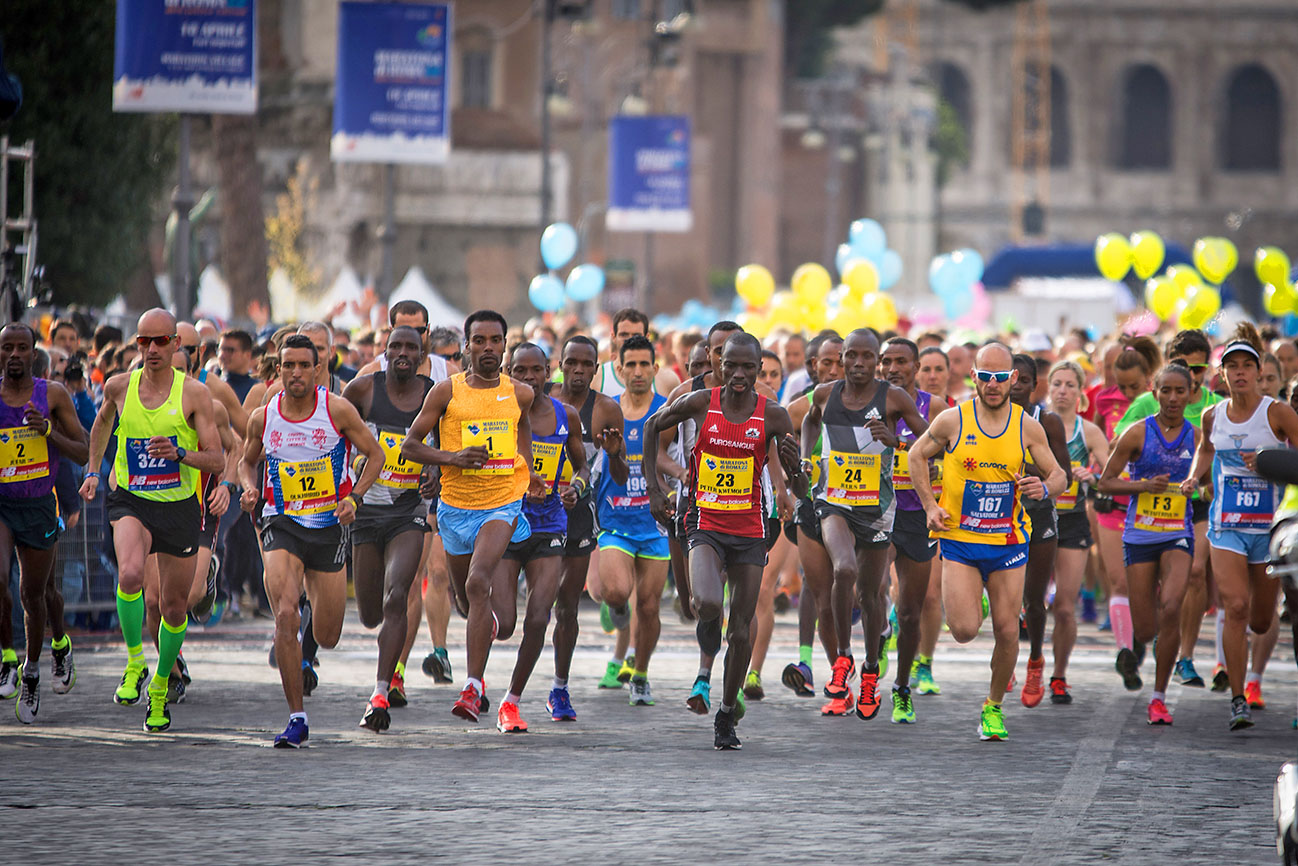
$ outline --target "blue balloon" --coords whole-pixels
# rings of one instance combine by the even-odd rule
[[[529,286],[528,293],[530,302],[539,310],[543,312],[555,312],[563,308],[565,301],[564,286],[562,282],[552,274],[542,274],[533,278]]]
[[[1282,322],[1283,329],[1285,337],[1292,337],[1298,335],[1298,315],[1292,314],[1293,313],[1284,315]]]
[[[952,253],[951,258],[958,266],[962,281],[967,287],[982,279],[985,266],[983,258],[977,251],[969,248],[964,248]]]
[[[853,221],[849,229],[849,243],[852,249],[860,256],[875,261],[887,247],[885,230],[876,220],[866,218]]]
[[[576,231],[569,223],[559,222],[550,225],[543,231],[540,243],[541,256],[547,268],[554,270],[566,266],[576,254],[578,247],[578,236]]]
[[[903,265],[900,255],[894,250],[889,249],[884,251],[877,266],[879,279],[879,287],[883,290],[888,290],[898,283],[902,275]]]
[[[929,283],[934,293],[943,298],[958,292],[968,284],[963,283],[959,266],[950,255],[943,254],[935,257],[930,264],[929,273]]]
[[[859,257],[855,252],[850,244],[844,243],[838,246],[835,257],[835,263],[836,269],[841,277],[848,263],[854,259]]]
[[[956,320],[963,316],[971,310],[973,305],[973,294],[970,290],[948,293],[942,297],[945,317],[949,320]]]
[[[566,284],[566,291],[569,299],[576,302],[585,302],[593,299],[601,293],[605,284],[605,274],[600,266],[589,264],[582,264],[572,269],[568,276]]]

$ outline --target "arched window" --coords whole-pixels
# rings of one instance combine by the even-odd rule
[[[1229,77],[1225,92],[1225,106],[1222,129],[1220,167],[1229,171],[1280,171],[1281,112],[1279,90],[1274,77],[1264,68],[1256,63],[1237,67]]]
[[[966,158],[962,161],[967,164],[968,160],[967,155],[972,151],[972,114],[971,91],[969,79],[963,70],[954,63],[943,62],[938,65],[936,72],[936,81],[939,98],[950,107],[955,118],[964,133],[964,151]]]
[[[1067,82],[1059,68],[1052,66],[1050,75],[1051,111],[1050,167],[1055,168],[1065,168],[1071,163],[1071,131],[1069,119],[1068,91]]]
[[[1152,65],[1138,65],[1129,69],[1123,79],[1120,98],[1120,123],[1115,162],[1117,167],[1125,169],[1170,169],[1172,164],[1172,105],[1171,88],[1165,75]]]

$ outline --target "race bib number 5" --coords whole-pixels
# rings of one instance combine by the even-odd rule
[[[26,427],[0,428],[0,483],[15,483],[43,478],[49,475],[49,458],[46,438],[38,432]]]
[[[559,478],[563,444],[558,442],[543,442],[533,441],[532,445],[533,467],[534,471],[545,479],[547,486],[553,487]]]
[[[697,506],[702,509],[725,511],[745,510],[753,507],[752,497],[753,483],[753,461],[752,457],[736,458],[721,458],[704,452],[700,459],[696,498]]]
[[[314,460],[297,462],[281,462],[278,467],[279,485],[286,515],[301,516],[319,514],[332,511],[338,505],[331,462],[328,457]]]
[[[462,423],[461,448],[484,447],[488,452],[488,459],[480,469],[466,469],[460,470],[466,475],[500,476],[513,474],[517,445],[517,436],[513,421],[505,419],[493,419],[482,421],[466,421]]]
[[[827,472],[826,499],[830,503],[847,507],[877,507],[880,502],[880,455],[830,451],[826,465]]]
[[[126,442],[126,453],[128,474],[127,487],[129,491],[157,491],[177,488],[181,486],[180,464],[176,461],[152,457],[147,452],[148,438],[128,438]],[[175,437],[169,437],[173,444],[177,442]]]

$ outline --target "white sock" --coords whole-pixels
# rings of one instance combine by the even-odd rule
[[[554,677],[552,681],[552,688],[556,689],[567,690],[568,684],[568,680]]]
[[[1165,701],[1165,692],[1158,691],[1154,691],[1151,696],[1151,702],[1154,700]]]
[[[1250,672],[1246,676],[1246,684],[1251,683],[1260,684],[1262,678],[1260,673]]]
[[[623,664],[625,660],[620,657],[615,657],[611,659],[611,663],[619,665],[619,666]]]
[[[480,679],[469,677],[466,682],[466,686],[473,686],[481,695],[484,689],[484,685]]]
[[[721,703],[719,707],[721,712],[730,713],[734,711],[734,706]]]
[[[307,713],[305,712],[290,713],[290,722],[295,719],[300,719],[305,725],[307,722]]]
[[[709,667],[700,667],[697,674],[697,678],[702,678],[706,680],[710,680],[711,668]]]
[[[1216,648],[1217,664],[1225,667],[1226,662],[1223,643],[1223,637],[1225,617],[1224,610],[1219,607],[1216,614]]]
[[[521,696],[510,691],[504,698],[504,703],[511,703],[517,706],[521,700]]]
[[[375,688],[374,695],[386,697],[390,689],[390,683],[377,679]]]

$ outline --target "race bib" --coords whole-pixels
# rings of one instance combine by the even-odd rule
[[[1074,510],[1077,506],[1080,490],[1080,483],[1075,474],[1082,464],[1078,461],[1071,461],[1073,480],[1065,491],[1057,497],[1055,504],[1056,510],[1060,512]]]
[[[406,434],[391,432],[380,432],[378,439],[384,454],[384,465],[376,482],[388,487],[402,489],[418,489],[422,465],[405,460],[401,455],[401,449],[406,437]]]
[[[1186,513],[1188,498],[1178,493],[1168,492],[1156,494],[1140,493],[1136,500],[1136,510],[1133,522],[1134,529],[1152,532],[1175,532],[1184,533],[1186,529]]]
[[[332,465],[328,456],[314,460],[295,462],[279,462],[277,471],[284,514],[291,516],[307,516],[333,511],[337,504],[337,498]]]
[[[532,441],[533,470],[544,478],[547,486],[553,486],[558,479],[563,448],[563,443],[540,442]],[[565,462],[565,473],[570,480],[572,471]]]
[[[1247,530],[1269,530],[1274,518],[1274,486],[1269,482],[1260,477],[1227,475],[1223,480],[1220,496],[1222,500],[1221,521],[1223,528]]]
[[[461,448],[484,447],[488,452],[488,459],[480,469],[461,469],[464,475],[504,476],[513,474],[517,445],[517,436],[513,420],[494,419],[482,421],[466,421],[462,423]]]
[[[1016,498],[1015,482],[981,482],[967,481],[965,485],[960,518],[959,528],[972,532],[990,535],[1009,535],[1013,530],[1013,511]]]
[[[180,463],[175,461],[151,457],[147,452],[148,438],[126,438],[127,489],[133,492],[140,491],[148,492],[166,490],[181,487]],[[176,437],[169,437],[170,441],[175,445]]]
[[[894,452],[893,467],[893,484],[896,491],[914,490],[914,485],[911,479],[909,467],[909,454],[906,446],[903,442]]]
[[[753,507],[753,457],[721,458],[704,452],[700,458],[696,497],[697,506],[702,509],[725,511],[746,510]]]
[[[612,495],[607,497],[608,504],[615,508],[644,508],[648,506],[647,485],[642,466],[643,456],[639,454],[626,455],[628,466],[628,476],[625,488],[625,495]]]
[[[38,432],[27,427],[0,428],[0,483],[15,483],[34,480],[50,476],[47,439]]]
[[[880,455],[830,451],[826,463],[827,478],[825,499],[832,504],[848,507],[877,507],[880,502]]]

